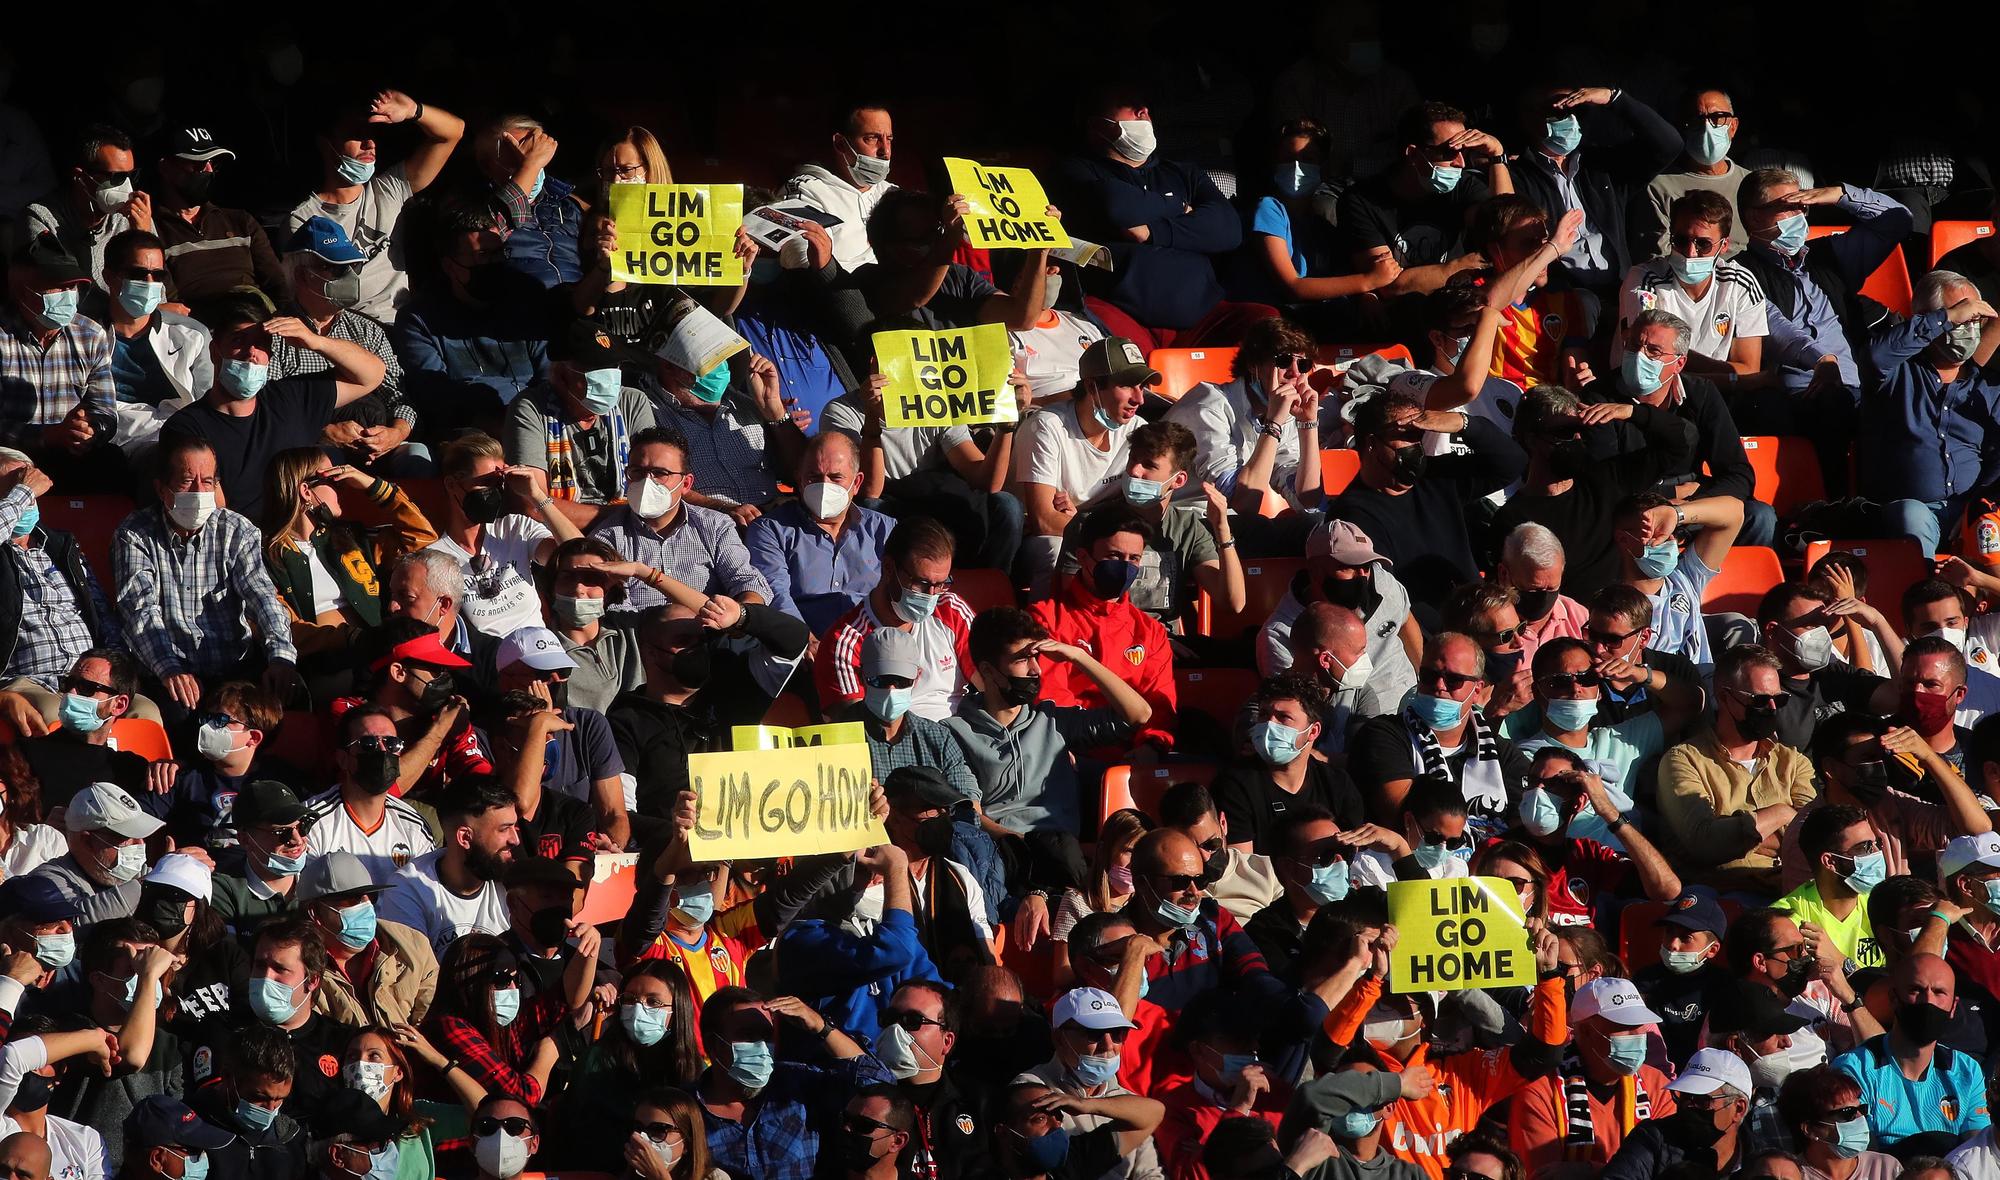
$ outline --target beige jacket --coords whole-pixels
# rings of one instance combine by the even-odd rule
[[[342,972],[330,966],[316,992],[315,1011],[353,1027],[401,1023],[420,1024],[430,1008],[437,987],[438,963],[426,937],[409,926],[379,919],[376,938],[377,954],[365,988],[366,996],[360,995]]]
[[[1750,769],[1736,764],[1722,749],[1712,728],[1666,751],[1659,764],[1657,806],[1666,825],[1669,850],[1696,869],[1682,877],[1721,889],[1747,888],[1776,893],[1780,883],[1779,860],[1773,853],[1757,851],[1761,844],[1752,812],[1774,805],[1806,806],[1817,794],[1811,762],[1806,754],[1772,740]]]

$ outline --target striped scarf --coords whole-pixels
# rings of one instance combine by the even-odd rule
[[[576,500],[580,493],[580,475],[577,467],[575,427],[553,414],[545,414],[547,437],[545,453],[550,497],[559,500]],[[615,462],[612,484],[617,485],[625,469],[629,455],[629,432],[621,409],[615,408],[599,419],[609,418]]]
[[[1602,1153],[1593,1125],[1589,1087],[1579,1058],[1572,1054],[1564,1061],[1561,1072],[1564,1122],[1563,1144],[1566,1158],[1572,1160],[1590,1160]],[[1629,1135],[1637,1124],[1651,1119],[1650,1099],[1635,1077],[1619,1077],[1614,1102],[1622,1135]]]
[[[1460,785],[1471,814],[1501,828],[1506,827],[1511,818],[1506,816],[1508,795],[1501,762],[1497,733],[1477,709],[1467,709],[1468,727],[1474,749],[1464,766]],[[1421,775],[1451,782],[1453,778],[1449,765],[1433,731],[1406,708],[1403,719]]]

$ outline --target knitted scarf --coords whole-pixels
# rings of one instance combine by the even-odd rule
[[[1496,818],[1505,826],[1508,795],[1501,764],[1498,737],[1493,727],[1485,722],[1481,713],[1474,709],[1467,712],[1469,737],[1473,745],[1473,755],[1464,762],[1461,786],[1470,811],[1475,817]],[[1405,709],[1403,719],[1419,774],[1452,782],[1454,776],[1433,731],[1416,717],[1413,711]]]
[[[1589,1087],[1580,1059],[1573,1053],[1566,1057],[1561,1070],[1562,1087],[1563,1141],[1565,1157],[1572,1160],[1588,1160],[1601,1153],[1592,1120]],[[1650,1099],[1636,1078],[1627,1076],[1618,1079],[1614,1105],[1622,1134],[1629,1135],[1635,1126],[1651,1118]]]
[[[580,479],[575,452],[576,428],[553,413],[544,413],[547,431],[546,464],[551,499],[575,501],[580,493]],[[624,473],[629,455],[629,432],[621,409],[615,407],[606,415],[600,416],[600,420],[609,419],[615,462],[612,483],[616,485]]]

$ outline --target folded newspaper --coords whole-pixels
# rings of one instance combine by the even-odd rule
[[[1086,241],[1072,234],[1070,247],[1051,249],[1051,255],[1080,267],[1095,267],[1109,271],[1113,269],[1113,259],[1108,249],[1102,245]]]
[[[842,224],[842,218],[799,201],[784,201],[750,210],[745,213],[743,223],[746,233],[761,245],[772,250],[782,250],[786,243],[804,232],[810,221],[828,228]]]
[[[727,323],[691,299],[682,299],[669,308],[665,337],[656,351],[657,357],[698,377],[707,373],[736,353],[748,349],[748,343],[731,329]]]

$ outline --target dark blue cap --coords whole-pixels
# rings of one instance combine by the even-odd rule
[[[139,1101],[124,1121],[124,1138],[128,1148],[135,1145],[143,1149],[168,1146],[210,1151],[226,1146],[236,1138],[233,1134],[205,1122],[186,1104],[168,1095],[151,1095]]]
[[[365,263],[367,255],[354,245],[346,233],[338,223],[323,215],[316,215],[304,222],[288,241],[287,252],[307,251],[325,261],[339,265]]]
[[[52,878],[30,874],[12,877],[0,882],[0,914],[17,915],[26,925],[33,926],[78,918],[80,911]]]
[[[1720,938],[1727,930],[1727,920],[1714,894],[1704,888],[1694,887],[1686,890],[1668,906],[1667,912],[1659,918],[1656,925],[1673,925],[1689,930],[1706,931]]]

